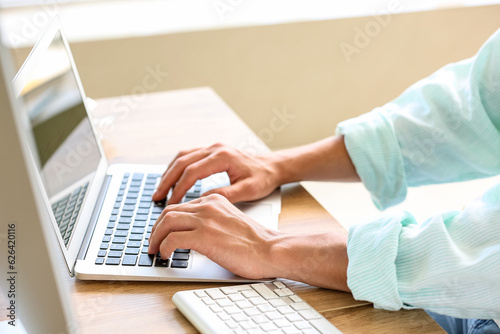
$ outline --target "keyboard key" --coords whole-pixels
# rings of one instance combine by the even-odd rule
[[[127,237],[128,235],[128,231],[126,230],[116,230],[114,236],[117,237]]]
[[[142,228],[134,227],[133,229],[132,227],[131,233],[134,234],[142,234],[140,235],[144,234],[145,230],[146,229]]]
[[[111,222],[107,224],[107,228],[110,229],[114,229],[115,225],[115,223]]]
[[[255,284],[251,286],[263,297],[263,298],[267,300],[271,299],[275,299],[279,298],[273,291],[268,288],[265,284],[261,283],[259,284]]]
[[[125,255],[122,262],[122,265],[127,266],[135,266],[137,262],[137,256],[135,255]]]
[[[120,259],[118,258],[107,258],[106,263],[106,265],[119,265],[120,263]]]
[[[177,249],[173,252],[178,253],[190,253],[191,250],[189,249]]]
[[[124,248],[124,244],[112,244],[110,248],[110,250],[117,251],[123,251],[125,247]]]
[[[138,255],[140,250],[137,248],[127,248],[125,252],[126,255]]]
[[[168,267],[169,263],[169,259],[163,260],[160,258],[158,257],[156,258],[155,267]]]
[[[112,242],[114,243],[112,244],[124,244],[126,242],[126,238],[124,237],[114,237]]]
[[[148,209],[148,213],[151,206],[151,203],[149,202],[140,202],[139,204],[139,208],[142,209]]]
[[[146,222],[144,221],[135,221],[133,225],[134,228],[145,228],[146,226]]]
[[[216,300],[219,299],[225,299],[226,297],[224,293],[219,289],[217,288],[213,288],[215,289],[208,289],[204,291],[209,295],[209,297]]]
[[[113,209],[111,214],[114,215],[118,215],[119,214],[119,210],[117,209]]]
[[[123,224],[130,224],[132,222],[132,218],[128,217],[121,217],[118,222],[118,223]]]
[[[141,234],[131,234],[131,236],[129,238],[130,241],[142,241],[143,237],[143,235]]]
[[[110,251],[108,254],[108,258],[121,258],[123,254],[123,252],[119,251]]]
[[[189,258],[189,254],[185,253],[177,253],[175,251],[172,257],[172,260],[178,260],[187,261]]]
[[[97,257],[95,263],[97,265],[102,265],[104,262],[104,258],[102,257]]]
[[[141,242],[139,241],[130,241],[127,243],[127,247],[134,248],[140,248],[141,246]]]
[[[139,259],[139,266],[146,266],[151,267],[153,263],[153,261],[154,255],[145,254],[141,254],[140,258]]]
[[[130,206],[134,206],[134,208],[137,203],[137,200],[135,199],[127,198],[124,203],[124,204]]]
[[[138,209],[137,212],[138,215],[148,215],[150,210],[148,209]]]
[[[115,222],[118,218],[118,216],[116,215],[112,215],[111,217],[110,215],[109,221],[111,222]]]
[[[148,254],[148,247],[142,247],[141,253],[144,254]]]
[[[98,253],[98,255],[96,256],[101,257],[105,257],[106,255],[106,250],[99,250]]]
[[[107,250],[109,246],[109,243],[103,242],[102,244],[101,242],[100,249],[103,250]]]
[[[135,210],[135,206],[133,205],[125,205],[122,210],[123,211],[133,211]]]
[[[135,221],[147,221],[148,217],[147,215],[136,215],[135,217]]]
[[[144,177],[144,173],[134,173],[132,177],[132,180],[142,180]]]
[[[102,242],[104,242],[109,243],[111,239],[111,236],[107,236],[105,235],[102,240]]]
[[[133,211],[124,211],[121,213],[121,217],[133,217],[134,214]]]
[[[171,267],[174,268],[187,268],[188,266],[188,262],[186,261],[176,260],[172,260],[172,264]]]
[[[118,230],[128,230],[130,229],[130,225],[128,224],[118,224],[116,228]]]

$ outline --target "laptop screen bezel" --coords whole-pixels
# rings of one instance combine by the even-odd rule
[[[108,165],[102,144],[98,138],[94,123],[87,104],[87,100],[79,74],[77,70],[71,50],[57,18],[49,26],[39,41],[35,45],[15,77],[13,81],[14,92],[17,99],[19,98],[22,91],[30,79],[37,66],[40,62],[43,56],[48,50],[53,41],[60,36],[68,57],[80,95],[82,99],[87,117],[89,120],[100,156],[99,162],[84,202],[70,242],[67,249],[62,238],[54,215],[51,206],[51,200],[44,189],[43,194],[45,206],[49,212],[53,226],[56,232],[60,248],[64,256],[67,268],[71,276],[74,276],[74,267],[87,230],[90,223],[93,211],[106,176]],[[32,134],[31,125],[27,122],[23,126],[24,133],[29,139],[30,149],[34,164],[38,159],[36,146]]]

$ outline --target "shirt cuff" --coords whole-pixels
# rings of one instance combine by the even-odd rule
[[[398,252],[400,234],[403,227],[412,221],[411,216],[405,212],[384,217],[370,223],[352,226],[349,231],[347,249],[349,261],[347,273],[347,283],[353,295],[356,300],[364,300],[372,302],[376,308],[391,310],[398,310],[402,308],[412,308],[408,305],[404,305],[399,295],[396,265],[396,259]]]
[[[372,111],[361,116],[342,122],[337,126],[336,133],[344,136],[346,148],[359,176],[367,189],[371,194],[372,199],[377,208],[381,210],[399,203],[405,199],[407,192],[407,183],[403,160],[398,142],[388,112],[382,108],[377,108]]]

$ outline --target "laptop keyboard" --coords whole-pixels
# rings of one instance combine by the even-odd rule
[[[88,189],[89,183],[87,183],[74,190],[74,191],[52,205],[52,209],[63,240],[66,247],[68,246],[70,240],[85,196]]]
[[[131,177],[130,173],[125,173],[105,232],[95,261],[96,265],[113,265],[150,267],[179,268],[188,268],[190,253],[190,249],[176,249],[168,259],[162,260],[159,254],[153,255],[148,254],[149,238],[153,225],[165,207],[153,202],[151,198],[161,174],[150,174],[134,173]],[[199,197],[201,192],[201,181],[198,181],[186,194],[184,201],[188,201]]]

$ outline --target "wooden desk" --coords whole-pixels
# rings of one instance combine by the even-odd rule
[[[93,112],[103,132],[103,141],[106,153],[111,163],[120,162],[134,162],[167,163],[181,149],[221,142],[237,147],[252,147],[262,150],[264,146],[249,129],[211,89],[203,88],[152,94],[141,97],[131,108],[124,108],[127,98],[120,98],[100,100],[98,108]],[[68,276],[67,281],[71,291],[79,327],[82,333],[196,333],[195,329],[174,306],[171,300],[174,293],[181,290],[230,285],[221,283],[123,282],[79,281]],[[442,332],[439,326],[421,310],[392,312],[373,309],[371,304],[354,300],[351,294],[314,287],[301,283],[284,280],[294,291],[345,333],[433,333]],[[283,186],[282,197],[282,212],[280,218],[280,229],[288,231],[324,231],[342,228],[299,184]],[[111,119],[105,117],[114,117],[112,126],[101,126]]]

